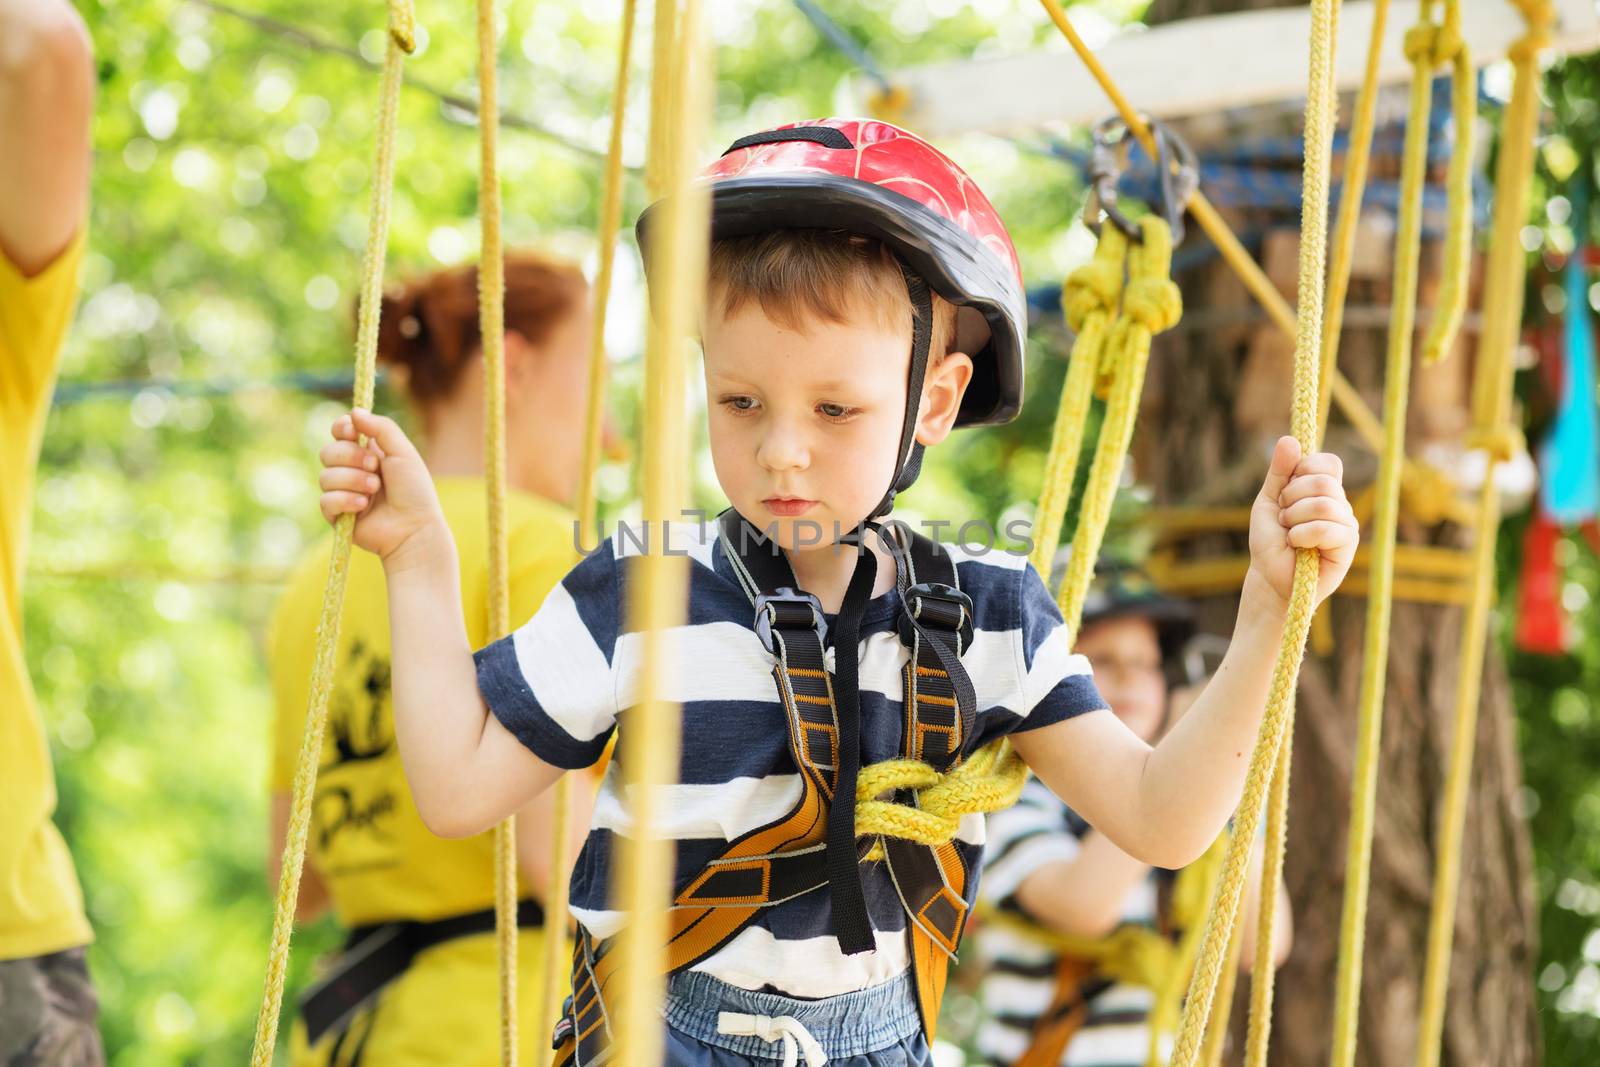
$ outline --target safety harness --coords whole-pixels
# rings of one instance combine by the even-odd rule
[[[777,546],[730,508],[719,517],[720,546],[751,603],[754,632],[773,658],[773,676],[788,727],[790,753],[801,772],[802,795],[785,817],[736,838],[677,894],[669,916],[668,973],[684,971],[719,950],[754,920],[763,909],[827,887],[861,895],[860,864],[882,859],[908,917],[907,932],[920,1017],[930,1037],[935,1029],[949,962],[957,949],[968,912],[966,893],[972,876],[954,843],[930,846],[887,836],[857,839],[854,831],[855,781],[860,768],[860,711],[856,676],[859,626],[875,573],[875,559],[861,542],[866,530],[848,539],[861,558],[831,632],[818,598],[800,589],[788,562]],[[960,590],[954,561],[940,545],[897,524],[867,524],[897,559],[898,635],[906,648],[902,755],[944,772],[960,761],[975,737],[976,692],[959,659],[973,639],[972,600]],[[599,941],[580,928],[575,946],[572,994],[554,1036],[557,1066],[603,1064],[613,1035],[606,993],[618,959],[613,939]],[[851,917],[835,907],[835,932],[848,953]],[[869,949],[875,946],[863,902],[859,919]],[[915,807],[916,796],[908,789],[893,799]],[[830,645],[836,670],[826,667]]]

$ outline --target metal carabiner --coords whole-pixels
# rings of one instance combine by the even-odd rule
[[[1097,234],[1103,218],[1108,220],[1133,242],[1142,241],[1142,233],[1137,224],[1118,209],[1117,183],[1126,169],[1126,155],[1132,133],[1119,116],[1112,116],[1096,124],[1092,132],[1092,150],[1089,170],[1090,194],[1085,206],[1085,223]],[[1199,185],[1198,161],[1191,147],[1162,122],[1145,117],[1156,146],[1155,156],[1160,202],[1153,206],[1170,225],[1175,243],[1182,241],[1185,207]]]

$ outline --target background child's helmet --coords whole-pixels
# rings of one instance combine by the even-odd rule
[[[972,356],[975,374],[964,398],[956,425],[1000,424],[1013,419],[1021,407],[1026,304],[1019,263],[1010,236],[987,197],[961,168],[924,140],[887,122],[851,119],[822,119],[782,126],[738,139],[701,177],[712,184],[712,237],[727,238],[783,229],[837,229],[881,240],[911,272],[958,309],[955,348]],[[653,206],[637,222],[641,247],[645,244]]]

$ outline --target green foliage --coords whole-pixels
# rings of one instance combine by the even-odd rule
[[[348,375],[351,303],[365,231],[377,77],[360,63],[193,0],[77,0],[95,38],[101,76],[95,135],[92,240],[80,305],[41,459],[25,628],[58,771],[61,826],[73,848],[99,940],[91,955],[112,1065],[236,1064],[245,1057],[261,985],[268,927],[266,788],[270,708],[261,641],[277,592],[272,580],[318,536],[314,457],[342,397],[255,386],[204,392],[157,383],[269,383],[289,375]],[[1552,1063],[1578,1062],[1600,1010],[1600,904],[1600,786],[1593,770],[1600,741],[1600,626],[1588,621],[1578,653],[1559,664],[1514,664],[1537,839]],[[589,147],[605,144],[621,1],[502,3],[502,106]],[[849,64],[789,4],[712,0],[706,13],[718,41],[715,145],[767,123],[834,112]],[[403,96],[390,276],[472,257],[476,248],[476,132],[470,116],[416,87]],[[935,452],[904,513],[1006,520],[1028,516],[1064,366],[1058,324],[1036,336],[1024,417],[1008,429],[960,435]],[[823,5],[888,67],[1027,47],[1050,39],[1044,16],[1026,3],[874,0]],[[1080,202],[1073,174],[1002,139],[973,135],[944,145],[989,190],[1012,227],[1031,283],[1057,280],[1088,248],[1069,224]],[[592,261],[600,175],[593,156],[509,126],[501,137],[508,241],[553,246]],[[419,0],[425,42],[407,76],[469,100],[475,95],[471,4]],[[383,3],[237,0],[240,6],[374,59],[382,45]],[[613,408],[626,426],[637,423],[643,302],[630,243],[610,325]],[[1551,82],[1561,128],[1588,161],[1600,130],[1593,63],[1565,64]],[[646,131],[649,4],[644,4],[626,147],[630,163],[642,162]],[[297,987],[338,933],[327,926],[299,933],[292,976]],[[630,472],[619,464],[601,471],[603,507],[613,515],[629,507]],[[705,462],[697,464],[697,501],[716,507],[716,485]],[[79,382],[152,383],[86,398]],[[1136,15],[1139,3],[1115,0],[1098,5],[1113,22]],[[1571,579],[1596,589],[1594,559],[1580,554]],[[625,217],[644,206],[642,183],[630,182]],[[1588,1001],[1567,992],[1588,981]]]

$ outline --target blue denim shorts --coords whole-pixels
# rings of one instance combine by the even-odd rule
[[[813,1040],[812,1054],[820,1053],[832,1067],[928,1067],[933,1061],[922,1030],[910,973],[868,990],[810,1001],[730,986],[704,973],[688,971],[670,977],[664,1012],[668,1027],[666,1062],[674,1067],[733,1067],[740,1064],[785,1062],[787,1049],[801,1067],[809,1063],[801,1030]]]

